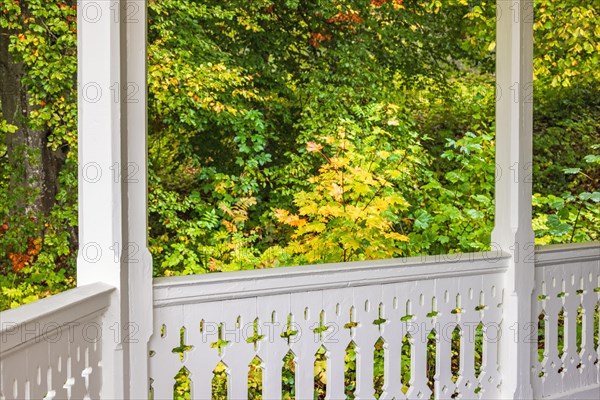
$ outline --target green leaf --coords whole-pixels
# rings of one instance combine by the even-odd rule
[[[416,214],[416,218],[414,224],[415,227],[424,230],[428,228],[433,218],[428,212],[423,210],[419,210]]]
[[[600,163],[600,155],[588,155],[584,157],[584,160],[589,163]]]

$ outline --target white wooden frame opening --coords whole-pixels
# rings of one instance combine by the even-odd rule
[[[103,397],[140,399],[148,397],[148,341],[152,331],[152,265],[147,246],[146,43],[146,0],[81,0],[78,13],[79,105],[79,250],[77,275],[78,285],[103,282],[115,287],[105,326],[104,337],[115,337],[103,345],[103,367],[116,380],[104,382]],[[533,28],[533,0],[497,0],[497,77],[496,148],[497,178],[495,199],[496,221],[492,239],[499,249],[512,255],[506,279],[507,295],[504,326],[514,330],[514,337],[503,336],[501,360],[505,398],[532,398],[529,364],[531,355],[530,345],[523,340],[531,314],[531,296],[534,278],[533,251],[534,237],[531,225],[531,207],[532,187],[530,177],[532,155]]]

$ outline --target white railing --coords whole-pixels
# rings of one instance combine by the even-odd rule
[[[325,384],[327,399],[344,399],[348,393],[362,399],[377,396],[382,399],[429,398],[434,391],[436,398],[500,398],[501,378],[497,359],[502,317],[504,275],[510,258],[502,254],[483,253],[299,267],[198,276],[159,278],[154,284],[154,335],[150,342],[151,391],[155,400],[173,398],[176,374],[188,380],[192,399],[223,398],[225,390],[229,399],[248,399],[249,370],[259,371],[263,399],[281,399],[283,389],[298,399],[312,399],[315,385],[315,360],[321,360],[318,380]],[[288,378],[282,387],[282,371],[285,367],[291,370],[293,381]],[[353,350],[356,356],[355,365],[349,368],[347,354]],[[212,393],[213,386],[227,388],[219,393]],[[355,369],[355,376],[347,378],[348,369]],[[214,381],[226,377],[219,386]],[[381,371],[373,373],[377,363]]]
[[[98,283],[81,287],[11,310],[0,313],[0,399],[28,400],[33,399],[99,399],[103,376],[100,366],[102,334],[101,318],[110,301],[110,293],[115,289],[105,284]]]
[[[506,397],[502,376],[515,366],[508,361],[500,366],[497,355],[518,328],[504,325],[505,282],[511,258],[503,253],[481,253],[297,267],[198,276],[158,278],[154,285],[154,333],[149,344],[150,397],[156,400],[185,398],[188,391],[191,399],[279,399],[285,393],[296,399],[313,399],[315,388],[329,399],[359,398],[414,399],[440,398],[489,399]],[[103,318],[114,297],[113,288],[103,283],[85,286],[0,314],[0,399],[101,399],[104,386],[123,378],[102,367],[102,351],[110,351],[107,340],[113,340]],[[598,330],[600,306],[600,244],[551,246],[535,249],[535,286],[532,298],[532,317],[526,338],[532,345],[531,376],[534,398],[597,398],[600,382]]]
[[[535,270],[535,288],[532,298],[532,334],[530,338],[533,344],[532,358],[532,383],[536,396],[540,398],[577,391],[589,387],[596,393],[595,398],[598,398],[600,379],[600,367],[599,362],[600,348],[598,342],[598,323],[600,303],[600,244],[564,245],[542,247],[536,251]]]

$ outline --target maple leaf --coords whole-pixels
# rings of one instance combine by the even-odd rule
[[[389,232],[391,233],[386,233],[385,236],[389,238],[405,242],[407,242],[410,240],[408,236],[400,234],[396,232]]]
[[[276,217],[278,221],[287,225],[295,227],[300,227],[304,226],[307,222],[306,220],[301,218],[297,215],[291,214],[286,210],[282,209],[275,209],[274,212]]]
[[[323,146],[314,142],[310,141],[308,142],[307,143],[307,151],[311,153],[314,152],[320,152],[323,148]]]
[[[344,188],[335,183],[333,183],[332,186],[332,188],[330,192],[333,197],[337,200],[341,200],[344,193]]]

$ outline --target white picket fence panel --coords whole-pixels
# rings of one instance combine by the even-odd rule
[[[582,388],[598,386],[600,382],[600,349],[597,339],[600,334],[597,330],[600,304],[600,246],[585,245],[578,245],[541,247],[536,253],[535,288],[532,298],[532,313],[531,340],[533,345],[531,376],[534,393],[541,398],[574,391]],[[538,328],[543,332],[538,337]],[[600,398],[600,387],[596,392]]]
[[[99,399],[103,378],[101,368],[103,332],[102,315],[110,304],[110,295],[115,289],[103,283],[97,283],[80,287],[42,300],[0,313],[0,400],[63,399]],[[106,374],[103,379],[109,379],[110,374]]]
[[[260,360],[263,379],[263,399],[281,399],[283,358],[289,353],[293,355],[295,366],[295,399],[313,399],[315,355],[322,346],[326,351],[326,394],[329,399],[345,399],[344,374],[344,358],[348,347],[352,342],[357,354],[355,399],[374,398],[374,349],[378,339],[384,342],[384,384],[380,399],[428,399],[432,395],[427,376],[428,337],[434,330],[436,358],[434,391],[436,398],[494,399],[500,396],[501,378],[497,359],[502,317],[503,277],[508,264],[508,256],[486,253],[478,255],[466,254],[403,260],[386,260],[344,264],[286,268],[203,276],[163,278],[156,280],[154,288],[154,335],[150,342],[150,375],[153,400],[172,399],[176,374],[184,367],[189,373],[192,400],[218,398],[212,392],[213,371],[220,362],[226,366],[228,399],[248,399],[248,365],[256,358]],[[408,391],[404,392],[400,376],[402,341],[408,334],[411,342],[411,374]],[[452,332],[458,327],[461,331],[459,371],[451,369]],[[483,357],[479,374],[475,369],[475,335],[479,325],[483,335]],[[297,333],[287,339],[281,335],[290,328]],[[249,341],[256,333],[262,338],[255,343]],[[219,349],[216,345],[219,341],[228,342]],[[319,326],[328,328],[319,334]]]

